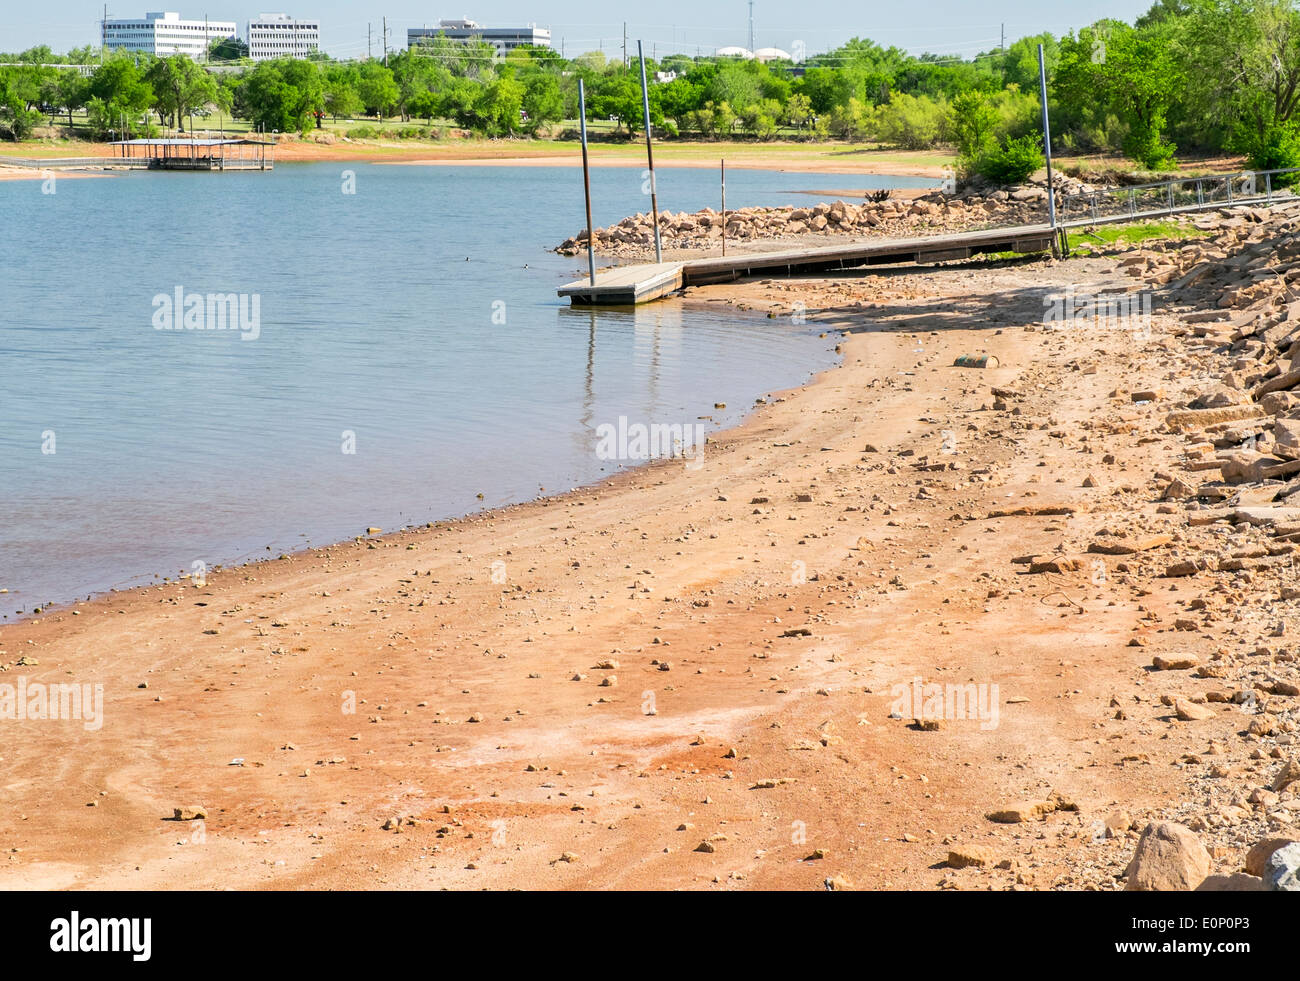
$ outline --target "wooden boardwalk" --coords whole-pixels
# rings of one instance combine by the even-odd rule
[[[732,281],[758,274],[780,274],[813,273],[883,264],[914,263],[918,264],[967,259],[979,254],[1011,252],[1023,254],[1050,250],[1054,234],[1047,224],[903,239],[879,239],[843,245],[782,251],[745,253],[667,263],[612,266],[598,271],[594,286],[587,278],[559,288],[559,296],[569,298],[573,305],[632,306],[656,300],[688,286]]]

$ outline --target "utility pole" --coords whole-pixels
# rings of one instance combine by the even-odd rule
[[[754,0],[749,0],[749,49],[752,55],[754,51],[755,38],[754,23]]]
[[[623,58],[625,69],[628,65],[627,34],[627,22],[625,21],[623,25]]]
[[[370,60],[372,56],[371,29],[371,25],[368,21],[367,28],[367,60]]]
[[[1001,28],[1001,42],[1000,47],[1002,55],[1005,56],[1006,51],[1005,38],[1005,23],[1002,23]]]
[[[107,7],[104,3],[103,12],[103,19],[101,22],[101,41],[100,64],[103,65],[105,56]]]
[[[1040,95],[1042,103],[1042,122],[1044,146],[1047,173],[1049,216],[1053,239],[1053,254],[1058,252],[1057,229],[1057,221],[1051,150],[1051,137],[1043,44],[1038,44],[1038,56],[1040,72]]]
[[[652,129],[646,68],[643,49],[643,42],[638,40],[638,52],[640,65],[641,85],[643,92],[643,108],[653,221],[656,263],[660,265],[663,261],[659,215],[657,205],[657,186],[652,147]]]
[[[383,19],[383,33],[382,37],[383,43],[383,62],[386,68],[388,65],[387,38],[388,34],[386,24],[386,15]]]

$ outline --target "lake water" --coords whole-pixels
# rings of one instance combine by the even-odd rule
[[[691,425],[707,414],[709,432],[738,420],[757,395],[798,384],[834,362],[834,340],[786,322],[729,320],[723,312],[682,314],[671,303],[627,312],[575,312],[555,296],[556,287],[585,274],[585,257],[563,258],[547,251],[584,225],[580,172],[572,168],[426,167],[343,164],[282,164],[272,173],[181,174],[129,173],[102,179],[60,179],[48,195],[39,181],[0,182],[0,589],[0,617],[189,571],[354,537],[373,525],[389,530],[534,497],[598,479],[626,463],[598,455],[598,426],[619,422]],[[809,203],[808,187],[931,186],[932,181],[733,170],[728,176],[728,206]],[[602,226],[649,207],[637,169],[599,169],[593,175],[595,222]],[[257,329],[185,329],[181,317],[186,293],[244,294]],[[718,206],[715,171],[669,168],[659,176],[660,207],[677,211]],[[345,170],[353,173],[355,194],[345,194]],[[182,310],[166,310],[179,288]]]

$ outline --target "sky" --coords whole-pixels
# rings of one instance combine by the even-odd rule
[[[407,27],[434,26],[439,19],[468,17],[485,26],[536,26],[552,29],[553,45],[570,57],[592,49],[621,54],[625,18],[632,54],[637,39],[644,40],[648,56],[679,52],[708,54],[720,46],[749,44],[748,0],[453,0],[303,0],[286,8],[253,6],[253,0],[117,0],[108,4],[108,16],[141,16],[146,10],[175,9],[186,19],[237,20],[242,35],[249,18],[268,11],[321,20],[322,47],[334,57],[365,57],[369,24],[372,52],[382,51],[381,22],[387,16],[389,48],[404,46]],[[1046,30],[1059,35],[1109,16],[1130,22],[1152,5],[1153,0],[932,0],[885,3],[856,0],[754,0],[755,46],[796,50],[799,40],[808,55],[824,52],[857,35],[916,54],[927,52],[968,56],[998,46],[1004,23],[1007,41]],[[98,41],[103,5],[85,0],[0,0],[0,51],[16,52],[42,43],[59,52]]]

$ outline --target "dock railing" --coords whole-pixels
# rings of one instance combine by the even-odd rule
[[[1291,185],[1300,182],[1300,167],[1186,178],[1065,195],[1061,201],[1058,225],[1076,227],[1130,220],[1137,220],[1223,207],[1254,205],[1270,206],[1280,201],[1300,200]],[[1292,174],[1290,180],[1278,179]]]

